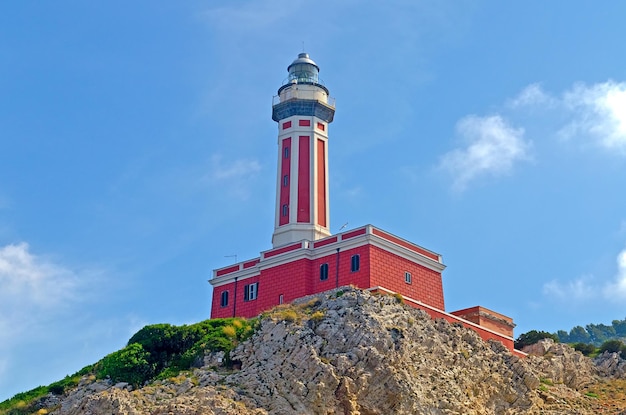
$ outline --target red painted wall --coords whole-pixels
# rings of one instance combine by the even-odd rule
[[[368,245],[339,252],[339,268],[337,268],[337,252],[314,260],[302,259],[274,267],[262,270],[260,276],[238,281],[237,292],[237,299],[234,298],[234,282],[214,289],[211,313],[212,318],[233,317],[233,305],[236,300],[236,315],[244,317],[254,317],[263,311],[279,304],[280,295],[283,295],[284,302],[288,303],[298,298],[332,289],[338,286],[353,285],[364,289],[370,287],[370,249]],[[253,282],[259,282],[257,300],[244,302],[244,286]],[[358,271],[351,272],[351,261],[352,255],[360,255],[360,266]],[[324,262],[329,264],[328,280],[320,280],[320,267]],[[227,307],[220,307],[221,293],[225,290],[229,290],[229,303]],[[339,278],[336,277],[339,270]]]
[[[254,312],[244,316],[249,317],[254,317],[263,311],[271,308],[279,304],[279,298],[282,293],[285,303],[289,303],[298,298],[308,295],[311,291],[311,261],[307,259],[301,259],[296,261],[267,269],[261,271],[258,299],[252,302],[256,303]],[[243,293],[240,297],[243,299]]]
[[[289,182],[291,179],[290,175],[291,153],[291,138],[286,138],[282,140],[281,159],[281,167],[280,190],[280,198],[279,196],[280,203],[278,215],[279,215],[279,225],[286,225],[289,221],[289,213],[287,216],[283,216],[282,206],[286,205],[289,207],[290,188],[289,184],[286,186],[283,185],[282,179],[286,174],[289,178]],[[288,148],[288,157],[285,157],[285,149]]]
[[[306,223],[310,222],[310,151],[310,137],[306,136],[300,136],[299,139],[298,175],[298,193],[297,202],[298,206],[297,217],[297,222],[301,222]]]
[[[445,310],[442,281],[441,274],[394,254],[377,247],[371,245],[371,260],[372,274],[371,287],[380,286],[401,294],[442,310]],[[411,272],[412,283],[408,285],[405,281],[405,271]]]
[[[259,276],[244,279],[237,282],[237,293],[235,299],[235,282],[214,288],[213,300],[211,310],[211,318],[218,318],[232,317],[236,300],[236,315],[248,318],[254,317],[262,312],[279,304],[279,298],[282,293],[285,304],[299,298],[313,293],[311,261],[307,259],[302,259],[297,261],[263,270]],[[244,286],[258,281],[258,295],[256,300],[244,301]],[[229,290],[229,305],[221,308],[221,295],[224,290]]]

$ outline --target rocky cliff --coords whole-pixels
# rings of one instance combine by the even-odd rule
[[[599,384],[609,388],[624,375],[624,362],[616,356],[607,356],[596,363],[565,345],[543,342],[530,352],[537,356],[519,358],[510,354],[500,343],[485,343],[471,330],[440,320],[432,320],[426,313],[404,305],[400,298],[370,294],[356,289],[345,288],[302,300],[296,304],[278,308],[264,315],[254,335],[235,349],[231,356],[235,368],[224,368],[221,355],[207,355],[203,366],[189,373],[134,390],[126,384],[117,385],[85,377],[79,386],[59,399],[51,397],[40,402],[41,409],[57,415],[206,414],[475,414],[626,414],[624,400],[615,396],[605,397],[606,388],[592,392]]]

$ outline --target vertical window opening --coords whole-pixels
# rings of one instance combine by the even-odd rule
[[[230,293],[226,290],[221,293],[221,307],[224,307],[228,306],[229,294]]]
[[[410,272],[405,272],[405,281],[407,284],[411,284],[412,282],[412,276]]]
[[[328,279],[328,273],[329,267],[328,263],[325,263],[320,266],[320,280],[322,280],[323,281]]]
[[[360,255],[356,254],[358,255],[353,255],[351,258],[351,271],[354,272],[359,271],[360,265]]]

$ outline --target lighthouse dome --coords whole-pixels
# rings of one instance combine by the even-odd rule
[[[315,62],[309,57],[308,53],[300,53],[297,58],[288,66],[289,78],[288,78],[290,82],[296,81],[298,83],[319,83],[319,68]]]

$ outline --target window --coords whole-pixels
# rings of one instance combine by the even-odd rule
[[[354,272],[359,271],[360,265],[360,255],[356,254],[358,255],[353,255],[351,258],[351,271]]]
[[[283,178],[283,187],[287,187],[289,183],[289,179],[288,175],[284,175]]]
[[[283,156],[285,159],[289,158],[290,152],[290,151],[289,147],[284,147],[283,152]]]
[[[229,292],[226,290],[221,293],[221,307],[224,307],[228,306]]]
[[[282,205],[282,216],[288,216],[288,206],[289,205],[286,204]]]
[[[412,283],[412,276],[410,272],[405,272],[405,283],[410,284]]]
[[[283,130],[286,129],[291,128],[291,121],[286,121],[288,122],[284,122],[282,126]]]
[[[280,294],[279,297],[279,304],[283,304],[284,302],[284,298],[283,294]]]
[[[254,300],[257,298],[258,290],[258,282],[256,283],[248,284],[244,286],[244,301],[249,301]]]
[[[319,122],[317,124],[317,128],[323,131],[325,130],[325,125],[323,123]]]
[[[299,120],[299,126],[309,126],[311,125],[311,121],[309,120]]]
[[[320,266],[320,280],[322,280],[323,281],[328,279],[328,273],[329,267],[328,263],[325,263]]]

